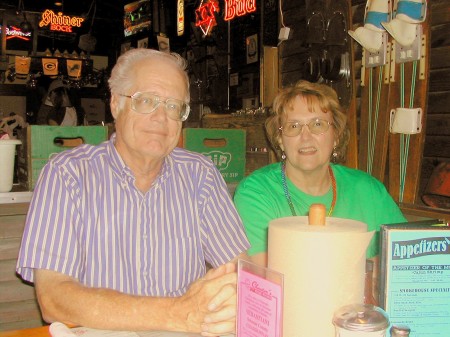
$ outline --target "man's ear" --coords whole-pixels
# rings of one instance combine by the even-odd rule
[[[114,119],[117,119],[119,112],[119,99],[117,95],[112,94],[111,97],[110,105],[111,113]]]

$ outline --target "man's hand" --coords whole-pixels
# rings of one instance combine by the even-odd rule
[[[191,284],[186,294],[180,297],[154,297],[127,295],[110,289],[92,288],[83,286],[76,280],[68,276],[49,270],[35,270],[35,283],[37,295],[44,318],[49,322],[59,321],[66,324],[86,326],[99,329],[136,331],[145,330],[161,330],[200,333],[204,336],[210,337],[234,333],[235,329],[236,305],[236,288],[237,276],[234,263],[228,263],[215,269],[211,269],[204,277]]]
[[[235,332],[236,304],[236,288],[237,276],[234,263],[228,263],[210,271],[203,278],[193,283],[187,292],[183,297],[184,306],[188,311],[187,317],[188,331],[201,332],[202,336],[210,337],[228,334]]]

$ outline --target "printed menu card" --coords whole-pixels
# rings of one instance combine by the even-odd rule
[[[382,246],[381,257],[380,303],[387,313],[392,324],[408,325],[411,330],[411,336],[418,337],[450,337],[450,227],[437,222],[429,224],[421,222],[393,225],[382,225],[381,230],[381,242]]]
[[[283,296],[283,275],[277,272],[240,259],[238,262],[238,282],[237,293],[238,297],[237,301],[238,305],[237,322],[237,337],[282,337],[282,318]]]

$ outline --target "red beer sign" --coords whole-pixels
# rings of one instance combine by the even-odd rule
[[[72,27],[81,27],[82,22],[86,19],[79,17],[64,15],[61,11],[56,14],[51,10],[47,9],[42,13],[41,20],[39,23],[39,27],[49,26],[51,30],[55,31],[68,32],[72,32]]]
[[[202,1],[200,5],[195,12],[196,16],[196,20],[195,25],[201,28],[205,37],[210,32],[212,28],[216,25],[215,12],[219,12],[219,5],[217,0],[211,0],[204,2]]]
[[[224,20],[226,21],[231,20],[237,16],[242,16],[249,13],[257,11],[256,10],[256,0],[225,0],[225,15]]]
[[[21,39],[27,41],[29,41],[31,38],[31,32],[23,32],[19,27],[13,26],[8,26],[10,27],[6,27],[6,40],[15,39],[13,38]],[[1,32],[2,26],[0,26],[0,34]]]

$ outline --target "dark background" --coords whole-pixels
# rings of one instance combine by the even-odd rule
[[[184,0],[185,27],[183,36],[178,37],[176,33],[176,0],[150,0],[151,14],[151,28],[128,37],[124,37],[124,6],[134,1],[129,0],[63,0],[63,7],[56,7],[53,0],[2,0],[0,4],[0,15],[8,18],[7,24],[20,25],[24,20],[21,10],[26,13],[28,19],[36,28],[44,9],[50,9],[57,13],[61,11],[66,15],[84,17],[85,21],[82,27],[74,29],[72,33],[55,33],[46,28],[35,29],[37,43],[33,45],[32,41],[24,42],[16,39],[7,41],[7,50],[24,50],[32,53],[34,47],[38,55],[48,49],[53,54],[57,48],[62,54],[66,49],[69,54],[82,52],[79,45],[80,38],[89,34],[96,38],[96,47],[90,54],[108,57],[108,71],[115,63],[122,47],[129,43],[129,47],[136,48],[139,40],[148,38],[148,47],[158,49],[157,36],[163,34],[170,39],[170,50],[179,53],[190,61],[188,69],[191,82],[191,98],[193,102],[209,106],[216,114],[242,108],[243,99],[258,97],[259,93],[259,59],[263,45],[276,46],[278,29],[277,18],[277,1],[257,0],[257,11],[234,19],[229,22],[223,20],[224,14],[225,0],[219,0],[220,12],[215,14],[217,24],[211,31],[209,36],[202,36],[200,28],[195,26],[196,10],[202,2],[201,0]],[[257,62],[246,63],[246,37],[257,35],[259,53]],[[228,65],[231,73],[238,74],[239,84],[228,89]],[[231,44],[228,48],[228,32]],[[21,46],[12,46],[13,42]]]
[[[49,30],[40,28],[38,34],[37,52],[41,52],[48,48],[53,52],[57,49],[62,52],[66,49],[71,53],[75,50],[79,53],[78,43],[80,36],[90,33],[97,41],[93,55],[109,56],[113,60],[118,56],[110,53],[120,53],[120,47],[122,43],[129,41],[133,44],[140,38],[149,37],[149,47],[157,46],[156,35],[163,33],[171,38],[171,49],[175,51],[185,46],[189,35],[190,22],[195,20],[195,7],[199,5],[200,1],[192,0],[185,0],[185,30],[188,34],[180,38],[176,37],[175,27],[176,13],[176,0],[164,1],[150,0],[152,11],[152,25],[148,31],[144,31],[132,36],[125,38],[123,21],[124,13],[124,5],[133,2],[132,0],[63,0],[63,6],[55,6],[54,1],[48,0],[1,0],[0,5],[0,13],[8,16],[8,24],[12,23],[17,25],[24,21],[23,15],[19,12],[23,8],[28,21],[36,25],[40,19],[41,13],[46,9],[52,9],[55,13],[62,12],[66,15],[86,18],[81,28],[74,28],[72,33],[56,33]],[[27,49],[28,46],[21,43],[18,49]],[[13,50],[15,46],[7,45],[7,49]],[[28,43],[31,52],[32,43]]]
[[[57,13],[61,11],[66,15],[84,17],[85,21],[81,27],[73,30],[74,33],[70,34],[54,33],[47,30],[40,29],[37,48],[38,52],[44,51],[47,47],[53,51],[57,48],[62,52],[66,49],[70,52],[76,51],[81,52],[78,48],[78,41],[80,36],[88,33],[91,27],[92,18],[94,17],[91,33],[97,40],[95,51],[93,53],[99,55],[108,55],[109,50],[117,44],[119,39],[123,38],[123,10],[124,2],[120,1],[90,0],[64,0],[62,8],[54,5],[54,1],[46,0],[24,0],[22,3],[28,21],[39,20],[40,14],[46,9],[50,9]],[[14,14],[20,9],[19,4],[19,0],[2,0],[0,8],[5,9],[9,18],[14,20]],[[23,16],[20,13],[16,16],[18,24],[23,21]],[[132,2],[127,0],[125,3]]]

